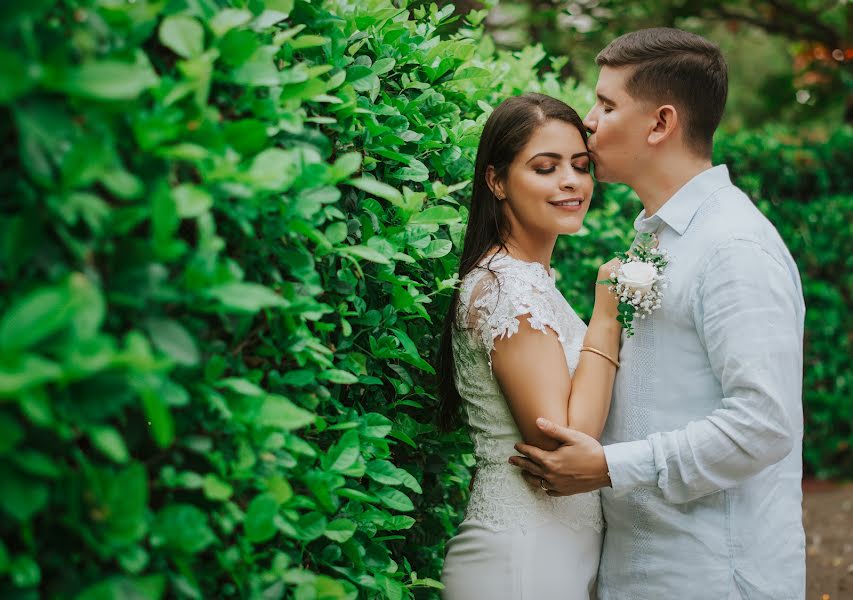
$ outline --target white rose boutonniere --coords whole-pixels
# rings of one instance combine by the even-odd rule
[[[617,319],[624,327],[629,338],[634,334],[633,321],[634,315],[643,319],[661,306],[663,291],[667,286],[663,272],[669,260],[666,250],[661,251],[657,250],[657,240],[654,234],[642,234],[634,248],[629,253],[616,253],[622,264],[618,270],[610,274],[610,278],[600,283],[609,283],[611,292],[617,295],[620,301],[618,308],[619,314]]]
[[[651,263],[630,261],[623,264],[616,274],[617,283],[623,285],[631,294],[639,292],[644,295],[651,290],[654,282],[658,280],[658,276],[657,269]]]

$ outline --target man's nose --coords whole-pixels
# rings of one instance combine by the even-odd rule
[[[591,109],[583,119],[583,123],[586,129],[590,133],[594,133],[597,124],[597,120],[594,114],[594,109]]]

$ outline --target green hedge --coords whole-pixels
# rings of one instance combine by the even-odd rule
[[[307,2],[288,0],[17,0],[0,6],[0,98],[3,135],[0,218],[0,596],[14,598],[371,598],[433,597],[446,541],[461,518],[470,475],[470,448],[464,432],[441,435],[435,427],[433,352],[455,274],[478,133],[491,107],[506,95],[534,90],[562,97],[579,108],[590,105],[591,92],[556,78],[564,59],[548,59],[539,47],[512,54],[497,51],[480,26],[485,12],[474,12],[449,36],[452,7],[402,9],[385,0]],[[849,423],[832,420],[835,389],[845,373],[839,343],[847,322],[837,285],[850,261],[835,239],[849,212],[849,173],[813,144],[811,168],[793,159],[791,181],[826,170],[812,191],[836,202],[839,212],[827,215],[815,199],[808,227],[822,235],[812,294],[823,293],[830,321],[811,316],[823,342],[810,357],[823,389],[816,414],[835,439],[850,439]],[[624,187],[601,187],[583,233],[560,242],[560,284],[583,315],[588,314],[595,266],[625,244],[637,203]],[[739,156],[762,202],[796,230],[800,204],[785,213],[775,193],[780,164],[800,151],[764,151],[764,135],[724,141],[724,157]],[[826,432],[807,449],[810,464],[852,470]],[[828,148],[849,162],[851,138],[841,135]],[[760,168],[746,168],[759,155],[768,159]]]
[[[456,524],[469,476],[461,457],[468,448],[463,432],[441,437],[434,426],[433,369],[427,361],[455,274],[465,195],[480,127],[497,98],[531,88],[570,97],[553,76],[537,77],[545,53],[534,47],[516,55],[498,53],[478,25],[486,13],[473,13],[452,39],[438,36],[454,7],[399,9],[390,2],[192,1],[46,1],[3,4],[2,88],[4,152],[0,282],[0,469],[2,522],[0,596],[63,598],[142,597],[401,598],[434,590],[444,539]]]

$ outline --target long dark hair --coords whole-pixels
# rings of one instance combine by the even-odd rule
[[[507,220],[498,200],[487,184],[486,175],[488,167],[493,166],[497,180],[505,180],[509,166],[537,129],[550,120],[560,120],[576,127],[586,143],[586,129],[576,111],[562,101],[549,96],[536,93],[528,93],[506,99],[492,113],[484,126],[477,153],[468,221],[459,268],[460,281],[477,266],[489,250],[496,247],[503,250],[509,233]],[[459,302],[458,288],[454,293],[444,323],[438,358],[438,377],[440,404],[439,423],[444,431],[450,430],[460,423],[461,398],[456,388],[453,362],[452,335]]]

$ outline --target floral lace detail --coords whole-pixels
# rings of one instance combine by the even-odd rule
[[[564,350],[569,370],[573,374],[578,362],[586,325],[574,312],[556,287],[553,278],[542,264],[524,262],[500,253],[464,277],[460,290],[460,302],[452,341],[453,345],[456,386],[464,401],[477,462],[477,473],[465,517],[497,531],[517,526],[531,527],[553,518],[574,528],[591,527],[599,532],[603,526],[598,492],[562,498],[554,498],[531,486],[523,479],[518,469],[509,465],[506,460],[515,453],[514,444],[522,438],[491,369],[491,354],[497,337],[509,337],[518,332],[520,321],[526,314],[530,326],[548,335],[556,334]]]
[[[542,490],[532,486],[523,479],[520,470],[508,464],[478,462],[477,472],[466,513],[466,520],[476,521],[495,531],[499,531],[517,527],[532,528],[554,519],[574,529],[591,528],[598,532],[603,530],[603,522],[599,491],[565,497],[551,497]]]

